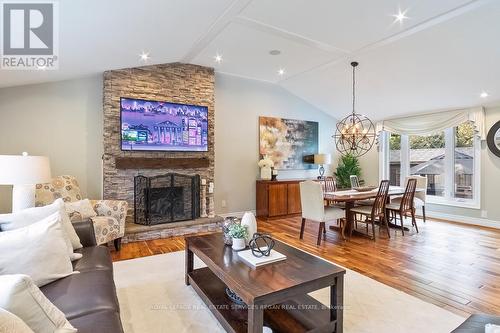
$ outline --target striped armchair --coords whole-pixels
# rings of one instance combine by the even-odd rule
[[[93,223],[97,245],[106,243],[113,241],[117,252],[121,247],[121,239],[125,233],[125,223],[128,206],[127,202],[122,200],[90,200],[90,201],[97,216],[91,217]],[[40,184],[36,184],[35,201],[35,206],[42,206],[50,204],[60,197],[66,202],[73,202],[82,200],[82,197],[78,182],[74,176],[64,175],[53,178],[50,183]]]

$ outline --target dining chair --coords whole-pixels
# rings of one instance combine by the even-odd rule
[[[360,187],[359,179],[357,175],[350,175],[350,179],[351,189],[354,189],[356,187]]]
[[[416,191],[414,198],[414,205],[415,209],[422,209],[422,215],[424,223],[426,222],[426,215],[425,208],[426,200],[427,186],[428,180],[426,176],[414,175],[406,177],[406,184],[411,179],[416,179],[417,182],[416,187],[418,189],[423,189],[423,191]],[[398,204],[402,201],[402,197],[398,197],[391,200],[391,203]]]
[[[328,176],[324,178],[325,190],[325,192],[334,192],[338,189],[337,188],[336,182],[334,178],[330,176]]]
[[[352,208],[350,211],[356,223],[358,222],[366,224],[366,230],[368,237],[368,225],[371,224],[372,228],[372,235],[371,239],[374,240],[376,239],[375,232],[375,221],[378,220],[380,224],[384,223],[387,230],[387,234],[390,239],[390,233],[385,208],[388,195],[389,187],[389,180],[382,180],[380,184],[378,192],[376,197],[375,197],[373,205],[369,206],[361,206]],[[358,214],[366,218],[358,220],[357,217]],[[353,228],[351,231],[351,236],[352,234]]]
[[[342,209],[334,207],[324,207],[324,197],[321,184],[314,181],[308,180],[300,183],[300,191],[302,211],[302,218],[300,234],[300,239],[303,239],[303,235],[305,226],[305,221],[308,220],[314,222],[319,223],[319,227],[317,245],[321,245],[321,236],[323,233],[323,237],[326,241],[326,222],[330,221],[334,221],[345,217],[345,213]]]
[[[408,179],[405,191],[401,198],[399,203],[391,203],[386,205],[386,216],[393,214],[394,216],[395,222],[397,222],[397,215],[399,215],[400,220],[401,224],[402,234],[404,237],[404,227],[403,222],[408,213],[412,216],[412,225],[415,227],[418,234],[418,228],[415,217],[415,212],[414,199],[417,183],[417,179],[411,178],[413,179]]]

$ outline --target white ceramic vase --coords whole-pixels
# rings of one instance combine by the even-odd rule
[[[246,245],[246,239],[244,238],[233,238],[232,241],[232,249],[237,251],[245,249]]]
[[[257,231],[257,224],[256,219],[253,213],[248,211],[246,212],[245,212],[241,220],[241,225],[247,227],[248,235],[246,240],[248,245],[248,242],[252,239],[254,235]]]
[[[261,171],[261,176],[260,174],[261,179],[266,180],[271,180],[272,176],[272,172],[271,167],[262,167],[260,173]]]

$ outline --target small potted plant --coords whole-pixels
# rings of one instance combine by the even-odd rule
[[[267,180],[271,180],[272,176],[272,168],[274,167],[274,163],[272,159],[267,156],[263,157],[258,163],[258,165],[261,169],[261,179]]]
[[[232,248],[237,251],[244,249],[246,246],[246,238],[248,235],[248,231],[247,226],[244,226],[238,223],[229,226],[229,234],[232,238]]]

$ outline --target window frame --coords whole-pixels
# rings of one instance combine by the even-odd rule
[[[454,198],[455,188],[455,150],[456,146],[455,137],[455,127],[451,127],[444,130],[445,136],[445,153],[447,157],[451,156],[454,158],[445,158],[445,194],[443,197],[427,195],[427,203],[441,205],[466,208],[475,209],[481,209],[481,139],[475,135],[473,144],[474,152],[473,199]],[[379,179],[389,179],[390,175],[390,149],[389,144],[390,132],[382,131],[379,137]],[[410,160],[409,135],[401,134],[401,184],[405,184],[405,180],[410,172]]]

